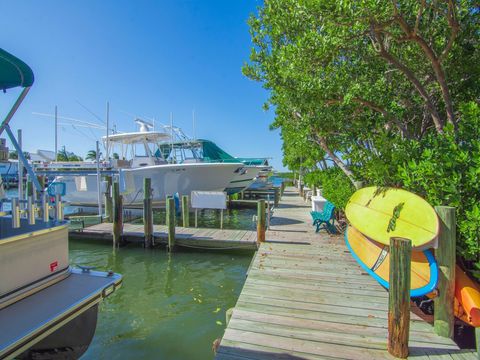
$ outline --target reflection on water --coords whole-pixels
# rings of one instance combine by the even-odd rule
[[[226,229],[235,229],[254,230],[256,227],[256,223],[252,221],[252,217],[258,213],[256,209],[229,209],[224,210],[223,227]],[[220,228],[221,215],[219,210],[204,209],[206,210],[198,210],[197,220],[198,218],[198,227],[207,228]],[[166,224],[166,211],[163,209],[155,209],[153,212],[153,220],[154,224]],[[189,223],[192,228],[195,224],[195,213],[191,212],[189,216]],[[182,220],[181,216],[177,216],[177,225],[182,225]],[[140,218],[133,221],[133,223],[143,223],[143,220]]]
[[[70,241],[70,256],[72,264],[95,266],[99,270],[113,270],[124,275],[124,286],[101,305],[96,334],[91,346],[82,359],[212,359],[213,355],[211,348],[212,342],[223,334],[225,323],[225,310],[234,306],[244,282],[251,256],[234,254],[179,252],[169,255],[164,249],[148,250],[133,246],[114,251],[108,246],[92,242]]]

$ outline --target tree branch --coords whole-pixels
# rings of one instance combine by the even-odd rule
[[[432,100],[430,96],[426,90],[410,69],[403,64],[391,54],[387,51],[380,36],[382,34],[375,29],[375,24],[371,22],[372,32],[375,37],[375,41],[378,45],[379,55],[392,65],[398,69],[408,78],[422,98],[423,98],[430,113],[433,121],[438,132],[442,133],[443,129],[443,122],[437,110],[434,105]]]
[[[455,125],[455,117],[451,98],[448,86],[446,81],[446,77],[441,64],[441,59],[436,55],[434,51],[425,40],[425,39],[418,34],[415,29],[413,31],[400,13],[394,0],[391,1],[394,7],[394,14],[398,24],[404,32],[407,40],[410,39],[418,44],[426,56],[430,61],[436,77],[437,81],[440,86],[447,116],[447,121],[454,125]],[[452,29],[452,32],[446,48],[444,50],[449,51],[455,39],[457,30],[454,30],[458,27],[454,18],[454,5],[451,0],[448,0],[449,4],[448,5],[449,10],[447,15],[449,23]]]

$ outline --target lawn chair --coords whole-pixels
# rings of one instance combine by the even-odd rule
[[[334,225],[334,214],[335,206],[331,202],[327,201],[325,204],[322,212],[312,211],[311,210],[311,214],[313,222],[313,226],[316,226],[316,232],[319,232],[323,227],[328,233],[333,234],[337,232]]]

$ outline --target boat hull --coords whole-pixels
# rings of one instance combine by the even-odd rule
[[[86,352],[94,336],[96,330],[98,314],[98,303],[90,308],[33,346],[28,350],[19,355],[17,358],[22,360],[33,359],[78,359]]]
[[[178,193],[182,195],[190,195],[191,191],[223,191],[235,176],[235,171],[244,166],[242,164],[228,163],[196,163],[192,164],[172,164],[149,166],[133,169],[120,170],[120,185],[124,200],[124,205],[138,204],[143,201],[143,184],[144,178],[150,178],[153,191],[153,200],[159,202],[165,201],[166,197]],[[62,199],[72,204],[97,205],[97,182],[96,175],[87,175],[85,176],[58,176],[55,181],[66,183],[66,194]]]
[[[263,166],[250,166],[246,165],[241,169],[239,169],[237,173],[231,181],[226,189],[227,195],[232,195],[240,192],[249,187],[256,179],[258,175],[265,167]]]

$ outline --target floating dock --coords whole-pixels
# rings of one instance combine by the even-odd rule
[[[253,359],[395,359],[387,352],[387,341],[388,293],[356,263],[345,246],[342,236],[331,236],[323,232],[316,234],[309,217],[310,208],[293,188],[288,188],[271,221],[271,226],[266,235],[267,241],[261,245],[254,258],[246,281],[228,324],[216,356],[217,360]],[[461,350],[452,340],[435,335],[432,326],[426,319],[412,312],[410,325],[409,358],[416,359],[477,359],[476,351]]]
[[[256,231],[244,230],[219,229],[205,228],[193,228],[175,227],[175,245],[184,247],[208,249],[231,250],[251,250],[253,251],[257,249],[257,235]],[[80,230],[70,231],[69,237],[77,239],[95,239],[113,241],[112,229],[113,223],[102,223],[96,225],[90,226]],[[123,240],[127,242],[138,243],[144,243],[144,224],[131,224],[125,223],[123,229]],[[154,240],[155,244],[167,244],[168,240],[168,228],[164,225],[154,225]]]

